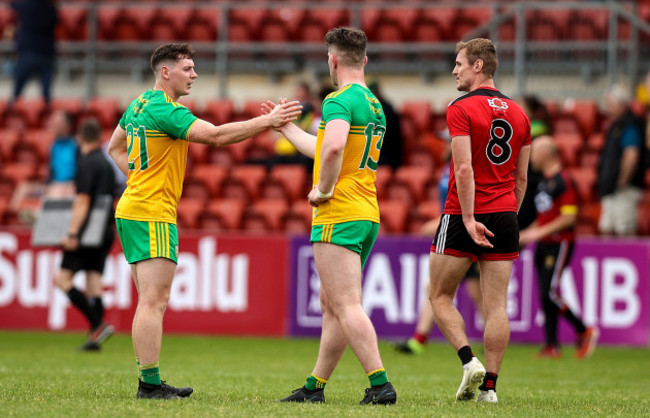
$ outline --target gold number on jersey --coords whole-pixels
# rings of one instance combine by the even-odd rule
[[[376,125],[373,123],[369,123],[365,128],[364,132],[366,139],[364,150],[359,169],[363,169],[367,167],[374,171],[377,170],[378,165],[378,161],[374,161],[370,153],[371,146],[374,140],[376,151],[380,151],[383,143],[383,140],[386,129],[383,125]]]
[[[140,171],[146,170],[149,164],[147,147],[146,128],[143,126],[139,126],[136,131],[133,125],[129,124],[126,128],[127,141],[128,145],[127,150],[129,161],[129,170],[135,170],[135,163],[136,159],[140,158]],[[136,138],[138,142],[138,150],[136,151],[136,155],[132,155]]]

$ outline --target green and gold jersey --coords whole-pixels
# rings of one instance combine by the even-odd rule
[[[127,181],[127,187],[116,208],[116,217],[131,220],[176,223],[177,207],[182,191],[188,151],[187,135],[192,125],[198,120],[187,107],[174,101],[162,91],[149,90],[131,102],[118,124],[126,131],[129,170]]]
[[[321,150],[326,126],[328,122],[338,119],[344,120],[350,123],[350,129],[344,150],[341,170],[332,198],[318,206],[314,210],[313,225],[319,225],[361,220],[366,220],[379,223],[380,219],[375,186],[379,157],[385,131],[386,121],[381,104],[369,89],[357,84],[350,84],[327,96],[322,105],[322,120],[318,131],[313,175],[314,185],[318,184],[321,164]]]

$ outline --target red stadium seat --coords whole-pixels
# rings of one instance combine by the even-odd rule
[[[319,22],[322,22],[326,29],[329,30],[341,26],[350,26],[350,15],[349,10],[342,8],[330,8],[328,9],[309,9],[306,14],[305,18],[309,18]]]
[[[377,177],[375,183],[378,198],[384,198],[386,194],[387,185],[389,184],[393,176],[393,168],[390,166],[379,166],[377,173]]]
[[[0,165],[0,177],[8,180],[13,183],[14,187],[21,182],[35,179],[37,174],[36,165],[32,164],[20,163],[8,163]]]
[[[220,186],[223,181],[228,175],[228,169],[225,167],[206,164],[201,164],[194,167],[191,172],[191,178],[202,182],[207,188],[212,198],[216,197],[220,195]]]
[[[45,164],[49,164],[51,148],[55,138],[53,134],[50,130],[45,129],[43,130],[31,130],[27,131],[24,137],[24,142],[38,153],[38,157],[41,162]]]
[[[86,108],[85,116],[95,116],[103,129],[113,129],[116,127],[123,110],[116,99],[107,97],[94,97],[88,102]]]
[[[303,165],[295,164],[291,165],[277,164],[270,170],[270,178],[281,184],[287,196],[291,201],[306,198],[308,173]]]
[[[180,228],[196,229],[196,228],[200,227],[199,221],[201,212],[205,209],[205,201],[201,199],[182,198],[179,202],[177,212],[177,221]]]
[[[99,39],[103,40],[126,41],[131,41],[140,40],[142,35],[137,21],[129,14],[119,7],[100,7],[97,12],[98,24],[99,24],[98,31]]]
[[[199,200],[204,202],[204,204],[207,203],[211,196],[208,186],[200,180],[192,178],[186,178],[183,184],[182,199]]]
[[[212,200],[208,205],[207,212],[219,217],[224,228],[231,231],[240,229],[245,205],[243,201],[236,199],[220,199],[216,200]]]
[[[289,211],[291,214],[302,218],[306,225],[311,226],[313,214],[313,208],[308,202],[306,197],[303,199],[298,199],[292,203]]]
[[[456,38],[453,26],[457,20],[458,16],[461,11],[459,8],[453,7],[436,7],[429,9],[424,9],[422,12],[422,18],[426,20],[435,22],[443,35],[444,39],[456,41],[460,40]]]
[[[19,98],[14,104],[13,109],[7,111],[8,113],[12,112],[16,115],[21,118],[25,125],[29,129],[37,129],[42,128],[46,113],[46,107],[45,102],[41,98],[31,99]]]
[[[257,165],[236,165],[231,168],[229,176],[222,181],[222,197],[242,198],[248,202],[256,200],[260,194],[260,189],[262,182],[267,175],[265,167]]]
[[[200,31],[203,24],[199,19],[192,21],[191,19],[194,14],[194,10],[189,7],[166,7],[158,8],[158,15],[152,20],[150,29],[151,33],[150,37],[153,40],[167,41],[169,36],[173,36],[177,40],[197,40],[212,39],[212,28],[208,29],[209,36],[194,38],[195,33]]]
[[[188,40],[208,42],[212,42],[216,41],[218,37],[219,27],[220,13],[218,9],[198,8],[194,12],[188,19],[185,27],[179,29],[179,35],[183,38]]]
[[[562,160],[567,167],[573,167],[578,165],[581,151],[584,145],[582,137],[579,133],[555,133],[554,138],[562,159]]]
[[[58,8],[59,23],[57,30],[57,40],[74,40],[72,41],[86,40],[88,35],[87,9],[85,7],[71,6],[66,5]]]
[[[267,15],[267,11],[262,8],[242,7],[238,7],[230,10],[229,18],[230,17],[229,23],[234,28],[238,26],[244,29],[240,34],[240,32],[234,33],[229,31],[229,39],[232,41],[251,41],[262,40],[259,36],[259,29]],[[245,36],[245,38],[239,39],[232,37],[237,34],[239,36]]]
[[[272,231],[279,231],[283,229],[283,222],[285,215],[289,210],[289,206],[284,199],[260,199],[253,203],[252,208],[265,219],[267,224]]]
[[[261,100],[247,100],[244,104],[240,117],[244,119],[248,119],[256,117],[261,115]]]
[[[596,201],[597,197],[595,187],[596,189],[597,175],[596,170],[592,167],[574,167],[570,169],[570,173],[575,182],[581,203],[586,203]]]
[[[441,204],[437,201],[425,201],[413,208],[409,217],[408,232],[414,234],[421,234],[424,225],[431,221],[439,218],[441,214]]]
[[[409,205],[405,202],[400,200],[384,200],[379,202],[380,215],[381,219],[380,228],[380,233],[391,233],[396,234],[405,232],[409,209]]]
[[[401,113],[402,118],[410,118],[413,123],[415,124],[418,134],[422,134],[431,130],[432,106],[429,101],[406,101],[402,104]]]
[[[13,161],[14,157],[14,148],[19,142],[21,138],[21,132],[23,131],[12,129],[2,129],[0,132],[0,159],[3,164]]]
[[[67,112],[71,114],[77,119],[81,114],[83,109],[83,103],[81,99],[76,97],[72,97],[70,98],[53,98],[51,105],[53,110],[62,110]]]
[[[384,16],[387,21],[391,21],[396,23],[402,32],[404,41],[413,39],[413,30],[420,15],[421,11],[416,8],[405,8],[403,9],[384,9]]]
[[[588,137],[596,130],[599,115],[597,103],[592,100],[570,100],[565,103],[563,111],[575,119],[578,123],[581,129],[583,136]]]
[[[220,99],[218,100],[211,100],[207,102],[203,110],[203,118],[208,121],[216,125],[220,125],[234,121],[234,106],[232,101],[228,99]]]
[[[637,231],[639,235],[647,236],[650,235],[650,201],[640,201],[638,208],[638,222]]]
[[[394,180],[405,183],[409,188],[416,202],[422,201],[426,184],[432,177],[432,172],[428,167],[412,166],[401,166],[394,172]]]

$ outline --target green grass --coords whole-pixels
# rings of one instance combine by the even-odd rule
[[[648,416],[650,409],[648,397],[648,350],[599,347],[593,357],[584,361],[574,360],[572,349],[566,348],[564,358],[559,360],[534,359],[538,346],[512,345],[507,353],[498,383],[499,405],[455,402],[454,397],[461,375],[460,362],[451,348],[445,343],[431,343],[421,356],[405,356],[395,352],[388,343],[382,342],[380,347],[388,373],[398,392],[398,405],[386,407],[358,405],[368,381],[353,354],[348,349],[326,390],[327,403],[323,405],[282,404],[275,401],[302,385],[313,366],[319,342],[313,339],[279,339],[183,336],[165,336],[161,361],[162,377],[174,385],[192,385],[196,392],[188,399],[177,401],[145,401],[134,399],[137,386],[135,365],[129,335],[117,335],[107,342],[101,353],[83,353],[75,350],[83,341],[82,334],[66,333],[0,332],[0,416],[188,416],[305,416],[314,414],[328,416],[543,416],[553,417],[562,416]],[[482,348],[475,346],[475,352],[480,353]]]

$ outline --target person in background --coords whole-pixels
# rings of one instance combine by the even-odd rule
[[[435,325],[435,318],[430,304],[426,303],[421,309],[418,318],[414,334],[407,340],[395,345],[396,351],[408,354],[420,354],[424,352],[424,347],[432,330]],[[473,263],[467,272],[464,279],[465,287],[477,311],[483,319],[485,318],[483,304],[482,293],[480,285],[480,272],[477,263]],[[445,149],[445,160],[449,160],[443,168],[441,177],[438,184],[441,206],[441,213],[443,212],[448,190],[449,174],[451,151],[449,140]],[[420,234],[426,236],[430,236],[434,235],[440,222],[440,217],[427,222],[423,225]]]
[[[605,134],[605,143],[598,166],[598,191],[601,198],[602,209],[599,225],[600,232],[605,235],[631,236],[636,234],[638,219],[638,207],[644,182],[645,166],[645,142],[643,121],[630,110],[630,94],[620,85],[614,85],[605,95],[605,110],[610,122]]]
[[[43,98],[48,105],[51,101],[51,86],[55,64],[55,29],[58,21],[57,4],[56,0],[12,0],[11,7],[18,15],[18,25],[15,35],[16,50],[18,58],[14,68],[14,86],[12,98],[12,103],[20,97],[27,82],[34,76],[38,76],[41,84]]]
[[[568,320],[578,335],[575,357],[582,359],[591,355],[595,347],[599,332],[596,327],[587,327],[581,319],[577,317],[559,295],[560,281],[564,270],[570,262],[574,250],[575,236],[574,228],[578,212],[578,197],[574,181],[567,170],[562,168],[557,146],[553,138],[549,136],[541,136],[532,142],[530,163],[533,169],[541,173],[542,177],[537,185],[534,201],[537,209],[537,219],[527,228],[520,232],[520,245],[524,246],[532,242],[537,242],[534,257],[538,280],[540,296],[545,317],[545,345],[538,355],[542,357],[559,358],[561,354],[558,341],[558,317],[563,316]]]
[[[101,345],[114,331],[114,327],[104,321],[104,310],[102,300],[102,276],[106,259],[114,241],[114,216],[108,216],[100,246],[96,248],[84,247],[80,242],[88,221],[91,209],[98,197],[107,195],[112,197],[115,189],[113,169],[105,157],[101,149],[101,127],[95,119],[87,119],[81,124],[79,132],[80,156],[77,162],[75,181],[76,194],[72,207],[72,216],[67,235],[61,243],[64,251],[60,269],[55,279],[55,283],[68,297],[73,305],[88,321],[90,328],[89,338],[81,348],[83,350],[99,350]],[[74,274],[82,270],[86,273],[86,290],[85,295],[73,285]]]
[[[551,121],[548,111],[543,103],[537,96],[531,95],[526,95],[520,100],[520,104],[530,120],[531,124],[531,140],[543,135],[549,135],[551,132]],[[529,166],[527,178],[527,187],[518,216],[518,220],[520,229],[525,229],[535,220],[536,212],[534,201],[534,197],[538,183],[542,176]]]
[[[368,84],[369,88],[381,103],[386,119],[386,133],[384,137],[379,163],[380,166],[391,166],[394,170],[403,164],[403,141],[400,122],[400,118],[393,106],[380,91],[379,82],[375,79]]]

